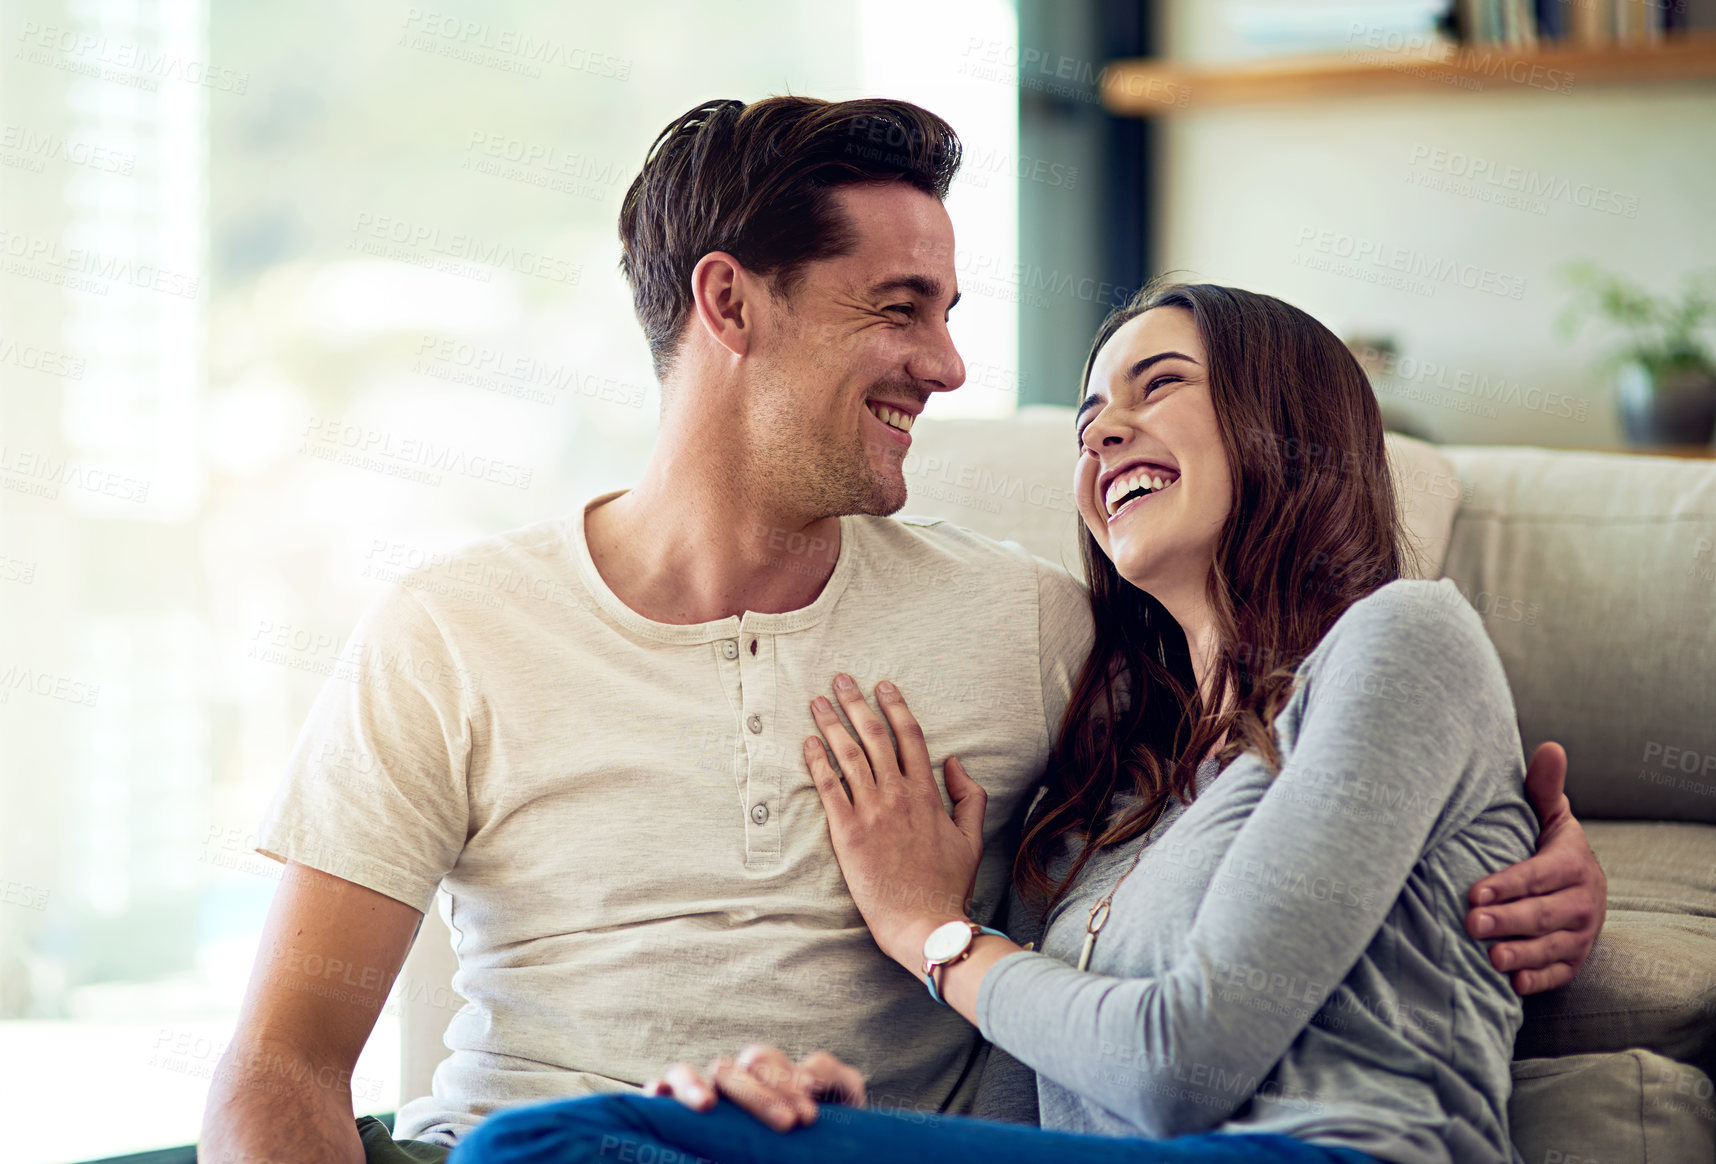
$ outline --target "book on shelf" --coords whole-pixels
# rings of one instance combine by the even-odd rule
[[[1716,27],[1716,0],[1455,0],[1450,17],[1457,38],[1464,43],[1533,47],[1540,43],[1566,43],[1584,46],[1647,44],[1659,40],[1666,30]]]

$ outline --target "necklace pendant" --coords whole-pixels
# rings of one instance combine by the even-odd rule
[[[1077,963],[1077,969],[1082,972],[1087,970],[1097,936],[1096,931],[1092,930],[1086,934]]]

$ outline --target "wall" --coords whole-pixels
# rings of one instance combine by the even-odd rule
[[[1565,94],[1489,82],[1490,92],[1237,106],[1182,114],[1165,121],[1158,157],[1162,204],[1156,249],[1165,270],[1275,294],[1311,312],[1341,335],[1393,335],[1400,363],[1377,385],[1387,407],[1439,441],[1607,448],[1622,444],[1603,358],[1607,335],[1589,327],[1568,341],[1555,326],[1569,295],[1559,273],[1566,261],[1587,257],[1660,291],[1676,287],[1686,273],[1716,267],[1716,83],[1580,87],[1576,75]],[[1234,53],[1214,5],[1173,0],[1160,41],[1171,55],[1208,61]]]

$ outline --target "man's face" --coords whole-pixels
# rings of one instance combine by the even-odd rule
[[[902,463],[910,445],[909,428],[933,392],[954,390],[963,383],[966,370],[947,329],[947,315],[956,299],[953,226],[939,199],[897,183],[845,187],[835,192],[858,241],[847,255],[808,264],[789,297],[767,299],[759,305],[757,337],[746,359],[746,434],[757,453],[756,474],[771,493],[812,518],[852,513],[891,514],[906,504]]]

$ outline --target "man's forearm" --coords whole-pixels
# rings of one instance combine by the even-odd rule
[[[221,1058],[210,1090],[198,1152],[199,1164],[360,1164],[366,1155],[354,1121],[349,1072],[315,1062],[296,1049],[280,1047],[243,1047],[235,1044]]]

